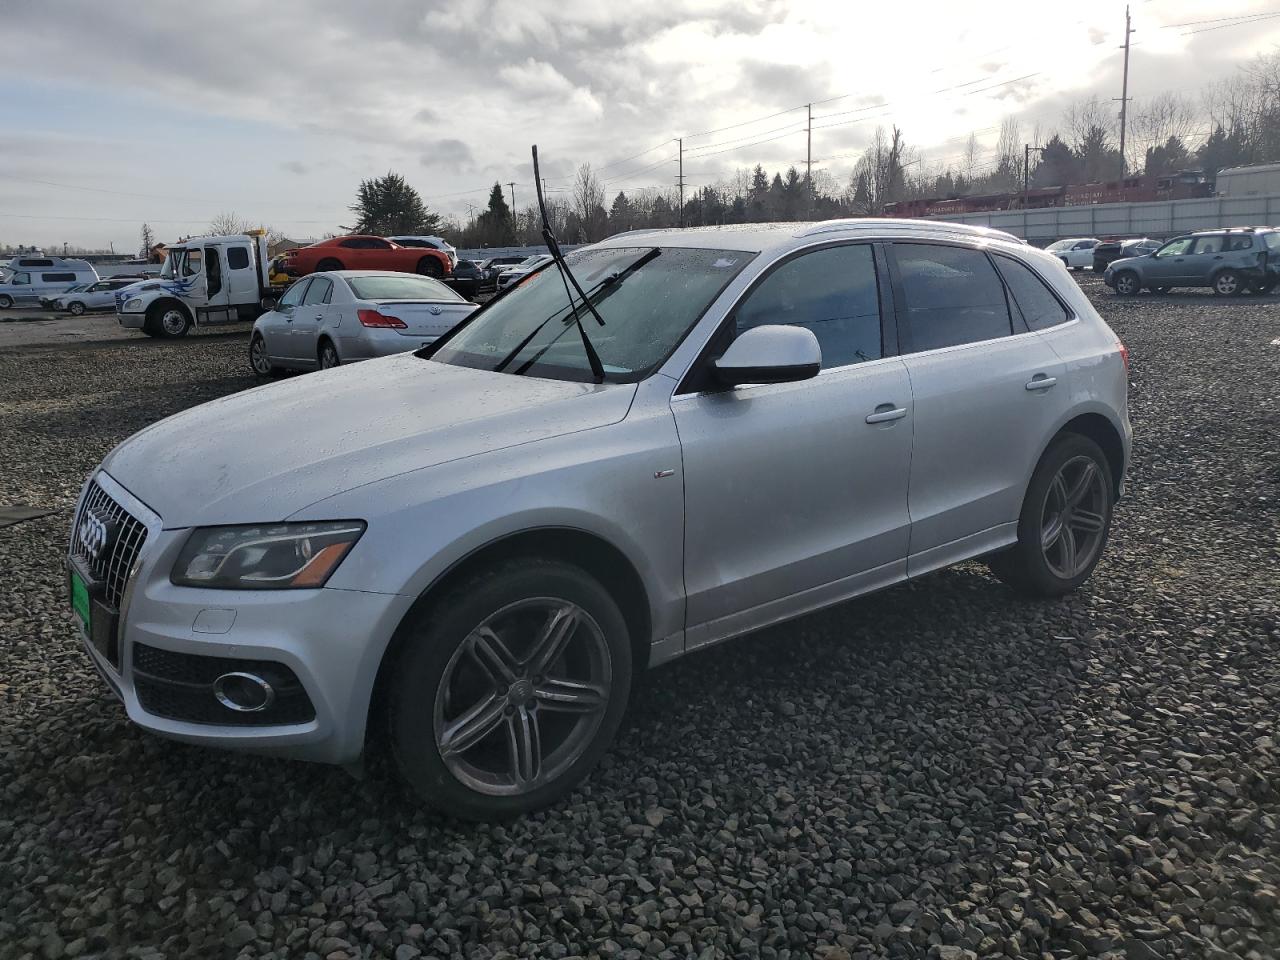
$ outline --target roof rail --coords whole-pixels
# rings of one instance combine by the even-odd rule
[[[1026,242],[1013,234],[997,228],[939,220],[904,218],[845,218],[825,221],[814,225],[798,233],[798,238],[834,232],[852,227],[861,227],[878,229],[893,228],[929,229],[935,231],[1008,240],[1021,244]]]

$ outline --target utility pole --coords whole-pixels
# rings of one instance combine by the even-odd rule
[[[1043,153],[1044,148],[1040,147],[1034,147],[1028,144],[1024,144],[1024,162],[1023,185],[1023,210],[1027,209],[1029,198],[1029,160],[1030,152],[1034,150]]]
[[[684,189],[683,168],[683,138],[677,138],[678,150],[678,172],[677,179],[679,203],[678,210],[678,226],[683,226]]]
[[[516,207],[514,189],[515,182],[509,182],[508,185],[511,192],[511,207],[513,222],[513,229],[515,224],[515,215]]]
[[[807,213],[812,218],[813,204],[812,163],[811,141],[812,129],[812,103],[808,103],[807,109],[806,154]]]
[[[1123,182],[1126,171],[1126,159],[1125,155],[1126,135],[1127,105],[1129,101],[1127,89],[1130,49],[1130,35],[1135,32],[1131,27],[1130,10],[1126,4],[1125,21],[1125,31],[1123,48],[1124,52],[1121,105],[1119,117],[1120,125],[1120,170],[1121,188],[1123,192]]]

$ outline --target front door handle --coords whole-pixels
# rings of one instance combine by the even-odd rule
[[[319,321],[323,319],[323,315],[321,314],[316,314],[315,317],[316,320]]]
[[[892,404],[885,403],[877,406],[876,411],[865,418],[865,422],[869,424],[875,424],[889,422],[904,418],[907,414],[906,408],[897,408]]]
[[[1038,374],[1025,384],[1026,390],[1031,391],[1046,390],[1051,388],[1056,385],[1057,381],[1056,377],[1050,377],[1043,374]]]

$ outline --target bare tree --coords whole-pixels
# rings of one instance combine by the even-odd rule
[[[1014,117],[1005,117],[1002,121],[996,149],[996,168],[991,177],[991,186],[999,190],[1015,190],[1020,184],[1025,153],[1023,137],[1020,124]]]
[[[572,191],[572,208],[578,219],[586,240],[591,241],[602,239],[606,228],[607,218],[604,189],[589,163],[584,163],[578,167]]]
[[[209,224],[209,230],[212,235],[228,235],[243,234],[252,229],[256,229],[256,225],[252,222],[239,216],[233,211],[221,213],[214,217]]]
[[[905,166],[918,162],[918,157],[907,147],[901,130],[895,125],[887,136],[883,127],[877,127],[871,144],[862,154],[853,170],[847,196],[855,211],[869,216],[883,213],[887,204],[904,197],[906,192]]]
[[[1192,140],[1202,120],[1193,100],[1172,91],[1168,91],[1137,102],[1130,109],[1127,122],[1126,153],[1126,167],[1130,170],[1141,170],[1147,149],[1165,144],[1173,137],[1185,144]]]
[[[1068,141],[1073,148],[1078,149],[1091,135],[1096,136],[1095,131],[1101,130],[1109,141],[1116,123],[1116,118],[1111,108],[1096,96],[1085,100],[1078,101],[1069,107],[1064,115],[1063,122],[1067,135]]]
[[[980,149],[976,134],[971,133],[968,139],[962,160],[961,173],[968,182],[973,180],[980,153]]]

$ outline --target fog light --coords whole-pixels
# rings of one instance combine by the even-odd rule
[[[273,702],[275,694],[273,689],[267,681],[257,675],[241,672],[232,672],[220,676],[214,681],[213,690],[216,698],[224,707],[237,712],[247,713],[265,710]]]

